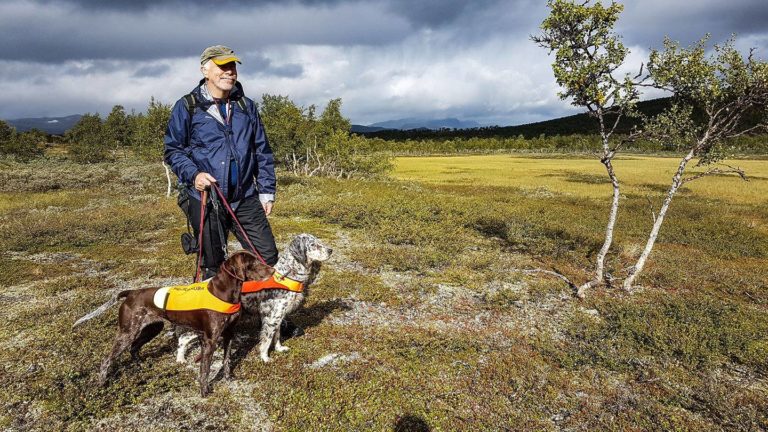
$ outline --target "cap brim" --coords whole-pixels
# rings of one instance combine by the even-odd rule
[[[222,65],[235,61],[239,63],[241,63],[241,61],[238,57],[234,56],[225,56],[221,57],[218,57],[210,59],[217,65]]]

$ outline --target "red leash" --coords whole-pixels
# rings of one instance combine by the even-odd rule
[[[207,199],[207,191],[203,190],[201,194],[201,202],[200,221],[199,230],[198,247],[199,251],[198,256],[196,273],[194,282],[201,282],[202,273],[201,269],[202,263],[203,241],[203,232],[204,222],[205,210]]]
[[[216,183],[212,183],[212,186],[215,190],[221,201],[222,202],[239,229],[243,237],[246,241],[251,250],[263,264],[268,265],[260,254],[253,245],[250,240],[246,232],[239,222],[232,209],[229,205],[223,194],[220,189]]]
[[[200,221],[198,245],[199,252],[198,256],[195,282],[200,282],[202,277],[202,261],[203,239],[203,233],[205,210],[207,198],[207,191],[203,190],[201,194],[201,204]],[[221,201],[236,224],[251,250],[263,264],[268,265],[261,255],[252,244],[246,232],[235,215],[217,184],[215,183],[211,183]]]

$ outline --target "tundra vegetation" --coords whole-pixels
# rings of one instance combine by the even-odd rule
[[[28,163],[4,159],[0,173],[1,320],[0,340],[1,428],[11,430],[143,429],[380,430],[402,425],[426,425],[435,430],[535,430],[565,428],[604,429],[752,430],[768,428],[768,320],[764,311],[768,305],[768,161],[740,161],[752,174],[751,188],[739,188],[739,179],[713,175],[684,186],[669,214],[677,221],[663,229],[643,277],[644,294],[629,296],[621,290],[596,290],[586,299],[575,303],[565,285],[509,270],[551,266],[585,278],[591,254],[600,247],[609,182],[594,159],[569,155],[495,155],[437,158],[397,158],[391,179],[340,179],[279,173],[281,195],[271,222],[282,246],[296,233],[313,232],[335,248],[334,256],[321,272],[307,304],[294,320],[306,328],[306,335],[286,342],[292,349],[265,366],[255,354],[257,323],[243,321],[234,348],[235,381],[215,383],[209,399],[197,397],[196,365],[180,366],[174,362],[175,342],[166,335],[146,346],[137,365],[124,355],[109,387],[98,388],[94,376],[116,330],[116,309],[72,333],[73,321],[102,303],[116,289],[187,282],[194,272],[194,258],[182,254],[178,240],[186,225],[173,199],[165,198],[162,166],[131,157],[108,163],[78,164],[57,153]],[[621,156],[614,162],[623,171],[625,216],[617,221],[616,252],[629,260],[642,247],[648,223],[647,197],[661,195],[676,159]]]
[[[108,388],[97,387],[94,376],[116,329],[116,309],[72,332],[70,324],[120,289],[179,284],[192,280],[195,258],[182,254],[178,238],[187,228],[174,199],[165,198],[165,180],[160,162],[162,134],[170,106],[152,99],[146,113],[129,113],[116,106],[103,122],[97,115],[88,116],[59,143],[37,132],[18,133],[0,122],[0,321],[1,428],[5,430],[318,430],[768,430],[768,168],[766,135],[725,133],[708,152],[693,153],[697,160],[725,153],[750,175],[748,184],[705,165],[686,167],[695,182],[682,182],[674,189],[675,203],[664,211],[675,221],[658,232],[652,258],[646,262],[639,295],[597,287],[588,298],[573,302],[570,289],[525,271],[547,267],[583,280],[593,280],[595,256],[605,244],[605,218],[614,184],[593,156],[605,151],[603,135],[388,140],[351,135],[339,100],[332,100],[318,117],[314,107],[297,107],[288,97],[264,95],[259,107],[277,154],[280,195],[271,220],[279,245],[301,232],[311,232],[335,248],[304,308],[293,318],[307,333],[286,343],[292,349],[265,366],[255,354],[259,324],[248,318],[240,323],[233,354],[235,380],[215,382],[210,398],[198,398],[195,366],[174,363],[175,342],[167,334],[144,347],[139,364],[124,356]],[[634,263],[648,241],[649,201],[669,196],[669,179],[699,140],[694,132],[684,141],[651,134],[629,143],[610,161],[622,178],[621,208],[604,273],[617,275]],[[645,123],[650,131],[682,112],[700,132],[703,105],[685,105],[677,98],[674,109]],[[392,157],[411,153],[447,153],[448,157]],[[681,48],[669,45],[664,52],[680,54]],[[463,152],[492,154],[456,156]]]

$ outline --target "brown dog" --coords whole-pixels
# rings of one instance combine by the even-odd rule
[[[135,360],[140,348],[160,333],[166,320],[199,332],[203,337],[200,371],[201,396],[205,397],[209,392],[208,378],[212,357],[220,337],[224,351],[223,369],[225,378],[229,378],[231,374],[229,361],[232,330],[240,315],[239,309],[233,313],[225,313],[204,309],[185,311],[174,311],[161,309],[155,305],[155,295],[161,288],[142,289],[122,291],[101,307],[77,321],[73,327],[102,313],[120,299],[125,298],[119,309],[119,331],[110,354],[104,360],[100,368],[99,383],[103,386],[106,382],[109,369],[114,360],[129,347],[131,355]],[[262,281],[268,279],[275,269],[260,262],[256,256],[248,252],[242,251],[234,254],[221,265],[220,272],[208,283],[208,291],[219,300],[239,306],[242,285],[244,280],[253,280]]]

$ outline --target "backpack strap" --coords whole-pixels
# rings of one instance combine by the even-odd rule
[[[192,93],[189,93],[183,97],[184,103],[190,117],[190,118],[193,116],[195,109],[197,106],[197,100],[196,96]]]
[[[190,117],[191,118],[199,104],[198,103],[197,98],[194,93],[189,93],[183,97],[184,103]],[[236,104],[244,113],[249,114],[245,95],[241,97],[237,99]]]
[[[244,96],[241,96],[236,102],[238,106],[244,113],[248,114],[247,105],[246,101]]]

